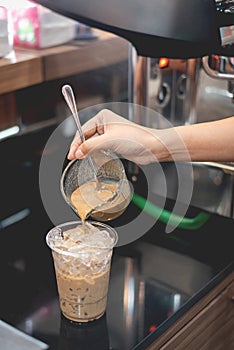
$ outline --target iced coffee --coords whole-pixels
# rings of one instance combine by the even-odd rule
[[[61,192],[65,200],[75,212],[83,221],[89,218],[103,222],[118,218],[127,208],[131,200],[133,192],[133,189],[127,178],[123,164],[119,158],[112,151],[98,151],[91,154],[97,171],[97,180],[94,175],[93,170],[87,157],[81,160],[76,159],[70,162],[69,163],[64,170],[60,182],[60,186]]]
[[[71,195],[71,201],[76,209],[79,216],[83,223],[87,218],[88,214],[96,208],[101,207],[112,198],[117,190],[117,183],[99,182],[97,189],[97,183],[93,181],[88,181],[90,182],[85,183],[73,191]]]
[[[112,251],[117,241],[117,234],[115,230],[104,224],[96,222],[86,222],[83,226],[81,220],[60,225],[52,229],[47,235],[46,239],[47,243],[52,250],[56,275],[61,310],[64,316],[72,321],[81,322],[87,322],[98,318],[102,316],[106,309]]]

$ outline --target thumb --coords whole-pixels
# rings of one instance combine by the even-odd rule
[[[75,154],[75,157],[79,159],[85,158],[88,154],[96,150],[100,150],[101,149],[106,150],[112,146],[112,142],[108,141],[108,140],[105,135],[105,134],[97,136],[96,136],[89,139],[85,141],[80,145]]]

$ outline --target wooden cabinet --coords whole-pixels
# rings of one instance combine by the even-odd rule
[[[33,49],[16,48],[14,52],[7,58],[0,59],[0,73],[1,77],[0,84],[0,94],[3,94],[45,82],[93,70],[112,65],[127,60],[128,56],[128,42],[124,39],[107,32],[96,30],[98,36],[98,40],[84,41],[73,41],[67,44],[39,50]]]
[[[49,125],[56,124],[65,118],[70,115],[61,93],[61,88],[62,84],[67,83],[71,84],[79,93],[79,109],[85,108],[91,105],[103,103],[107,99],[106,92],[113,95],[119,93],[121,88],[120,84],[127,76],[127,72],[121,75],[122,71],[121,68],[123,64],[125,68],[128,58],[128,42],[124,39],[107,32],[96,30],[98,40],[89,40],[83,41],[75,40],[63,45],[38,50],[18,48],[7,58],[0,59],[0,132],[13,126],[18,126],[21,133]],[[119,100],[117,95],[116,100]]]
[[[8,93],[0,95],[0,131],[11,127],[18,124],[17,119],[16,107],[15,98],[16,98],[14,93]]]
[[[209,350],[234,350],[234,273],[232,273],[224,280],[217,285],[214,289],[198,302],[185,314],[169,329],[150,346],[147,350]]]

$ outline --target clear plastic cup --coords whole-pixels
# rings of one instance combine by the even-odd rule
[[[77,322],[88,322],[99,318],[105,313],[107,301],[109,278],[113,248],[116,244],[118,239],[117,232],[111,227],[99,222],[85,222],[85,231],[81,221],[74,221],[62,224],[55,227],[49,231],[46,237],[46,241],[52,252],[57,282],[61,311],[64,316],[68,319]]]

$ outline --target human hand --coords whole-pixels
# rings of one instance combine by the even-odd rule
[[[83,125],[82,129],[86,140],[82,144],[78,131],[72,142],[68,156],[68,159],[71,160],[76,158],[83,159],[93,151],[102,149],[105,150],[110,149],[117,154],[127,159],[139,164],[146,164],[160,160],[165,154],[165,148],[160,139],[161,130],[154,130],[134,123],[116,114],[109,110],[104,109]]]

